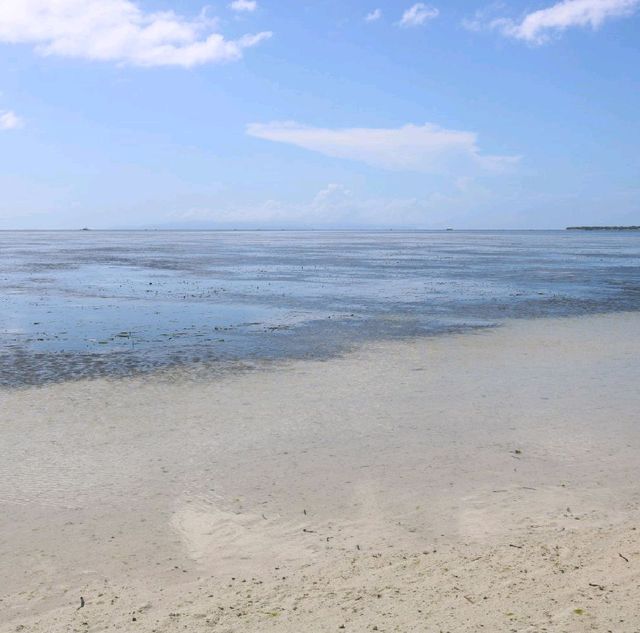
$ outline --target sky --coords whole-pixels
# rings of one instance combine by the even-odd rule
[[[640,0],[516,0],[503,2],[380,0],[225,0],[204,4],[199,0],[1,0],[0,5],[0,229],[131,228],[469,228],[560,228],[576,224],[640,224]]]

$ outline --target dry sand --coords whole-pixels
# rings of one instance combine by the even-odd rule
[[[0,392],[0,631],[213,631],[226,632],[423,631],[640,632],[640,318],[639,314],[620,314],[560,320],[519,321],[482,333],[370,345],[344,357],[327,361],[298,361],[202,381],[177,374],[143,380],[95,380]]]

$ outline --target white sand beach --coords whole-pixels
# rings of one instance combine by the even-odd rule
[[[0,632],[123,631],[316,632],[335,631],[640,632],[640,314],[623,314],[510,322],[499,328],[466,334],[370,344],[338,359],[280,363],[205,379],[175,373],[137,379],[80,381],[0,392]]]

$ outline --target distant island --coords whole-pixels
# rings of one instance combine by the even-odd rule
[[[566,230],[572,230],[595,231],[640,231],[640,226],[572,226],[570,227],[566,227]]]

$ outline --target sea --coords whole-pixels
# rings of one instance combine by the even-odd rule
[[[640,232],[622,231],[81,231],[0,231],[0,386],[12,388],[85,378],[155,375],[173,368],[203,374],[293,358],[328,358],[371,340],[429,336],[499,326],[507,320],[640,310]]]

